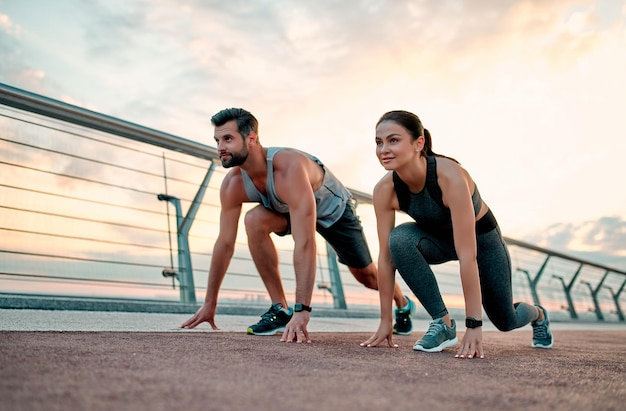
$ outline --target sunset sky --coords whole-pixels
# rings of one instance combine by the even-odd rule
[[[375,158],[374,129],[377,120],[386,110],[403,109],[417,113],[433,136],[434,151],[455,157],[468,169],[507,236],[597,260],[596,256],[619,269],[626,270],[626,191],[622,180],[626,174],[626,80],[626,2],[622,0],[579,1],[569,0],[306,1],[58,0],[0,0],[0,82],[213,146],[210,116],[224,107],[246,107],[259,119],[261,142],[267,146],[293,146],[319,156],[347,186],[369,193],[384,171]]]

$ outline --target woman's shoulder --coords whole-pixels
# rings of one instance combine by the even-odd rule
[[[451,177],[463,175],[467,174],[467,173],[460,163],[450,158],[444,157],[435,157],[436,163],[436,168],[438,177],[446,176]]]
[[[374,188],[374,192],[378,189],[393,188],[393,172],[389,171],[377,182]]]
[[[393,200],[395,196],[395,191],[393,179],[393,172],[390,171],[383,176],[376,184],[373,191],[373,196],[374,202],[383,201],[385,202]]]
[[[437,163],[437,177],[441,187],[445,189],[446,186],[460,184],[468,184],[472,186],[474,185],[472,177],[466,169],[459,163],[452,159],[444,157],[439,157],[436,159]]]

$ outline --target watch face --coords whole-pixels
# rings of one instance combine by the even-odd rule
[[[306,311],[310,312],[311,311],[311,307],[305,305],[300,303],[296,303],[294,306],[294,311],[297,312]]]
[[[466,321],[466,327],[469,328],[475,328],[480,327],[482,326],[482,322],[481,320],[477,320],[473,318],[467,318]]]

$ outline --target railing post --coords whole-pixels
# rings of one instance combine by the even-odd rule
[[[594,303],[595,311],[597,317],[599,321],[604,321],[604,317],[602,312],[598,301],[597,296],[601,288],[609,273],[608,269],[599,283],[595,289],[592,286],[589,282],[585,281],[581,281],[581,283],[587,285],[589,289]]]
[[[196,304],[195,288],[189,243],[188,241],[189,231],[207,188],[211,177],[215,168],[216,163],[212,162],[189,208],[187,215],[183,217],[179,198],[159,193],[158,199],[162,201],[170,201],[174,206],[176,211],[177,223],[178,259],[179,268],[179,272],[177,276],[180,284],[180,297],[181,303],[192,304]]]
[[[626,284],[626,280],[625,280],[617,292],[613,292],[613,289],[609,286],[603,286],[609,290],[616,306],[616,313],[618,317],[619,321],[625,321],[625,318],[620,306],[619,301],[620,295],[624,289]]]
[[[347,309],[342,283],[340,276],[339,268],[337,262],[337,257],[336,253],[332,247],[326,242],[328,267],[331,284],[330,290],[329,291],[333,297],[334,309]]]
[[[578,316],[575,310],[574,304],[571,295],[571,291],[576,280],[580,273],[584,264],[580,263],[577,270],[571,279],[568,285],[566,285],[563,277],[561,276],[553,275],[553,278],[559,279],[564,289],[566,296],[568,307],[567,306],[571,319],[578,319]]]
[[[533,299],[535,305],[541,305],[539,297],[537,291],[537,286],[538,282],[544,271],[551,256],[548,255],[545,260],[543,264],[537,273],[534,279],[531,278],[529,271],[523,269],[517,268],[517,271],[523,272],[527,276],[529,283],[530,289]]]

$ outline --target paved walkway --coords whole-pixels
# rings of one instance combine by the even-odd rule
[[[182,330],[177,328],[189,315],[105,312],[24,310],[0,310],[0,410],[265,410],[288,409],[309,410],[386,410],[409,409],[451,410],[625,410],[626,400],[626,326],[622,324],[576,324],[555,322],[552,328],[556,342],[550,351],[530,348],[531,327],[507,333],[497,332],[487,322],[484,333],[486,358],[482,360],[455,360],[453,349],[431,354],[412,351],[412,345],[427,327],[427,321],[416,320],[413,336],[396,336],[399,348],[363,348],[358,345],[375,330],[379,321],[373,319],[312,317],[310,328],[313,344],[281,344],[278,337],[247,336],[244,329],[259,317],[223,315],[216,318],[221,331],[215,332],[204,326],[196,330]],[[459,327],[459,339],[465,330]]]
[[[0,331],[79,331],[154,332],[212,332],[208,324],[204,324],[193,330],[183,330],[178,327],[191,316],[187,314],[166,314],[162,313],[85,311],[56,310],[0,309]],[[313,315],[308,329],[312,332],[374,332],[378,325],[378,318],[346,318],[331,316],[320,317]],[[221,332],[245,332],[247,326],[258,321],[259,317],[252,315],[216,315],[216,322]],[[613,322],[602,323],[594,322],[552,322],[552,330],[626,330],[626,324]],[[415,330],[427,330],[429,320],[417,319],[413,322]],[[484,331],[496,331],[495,327],[485,320]],[[260,308],[259,315],[264,310]]]

